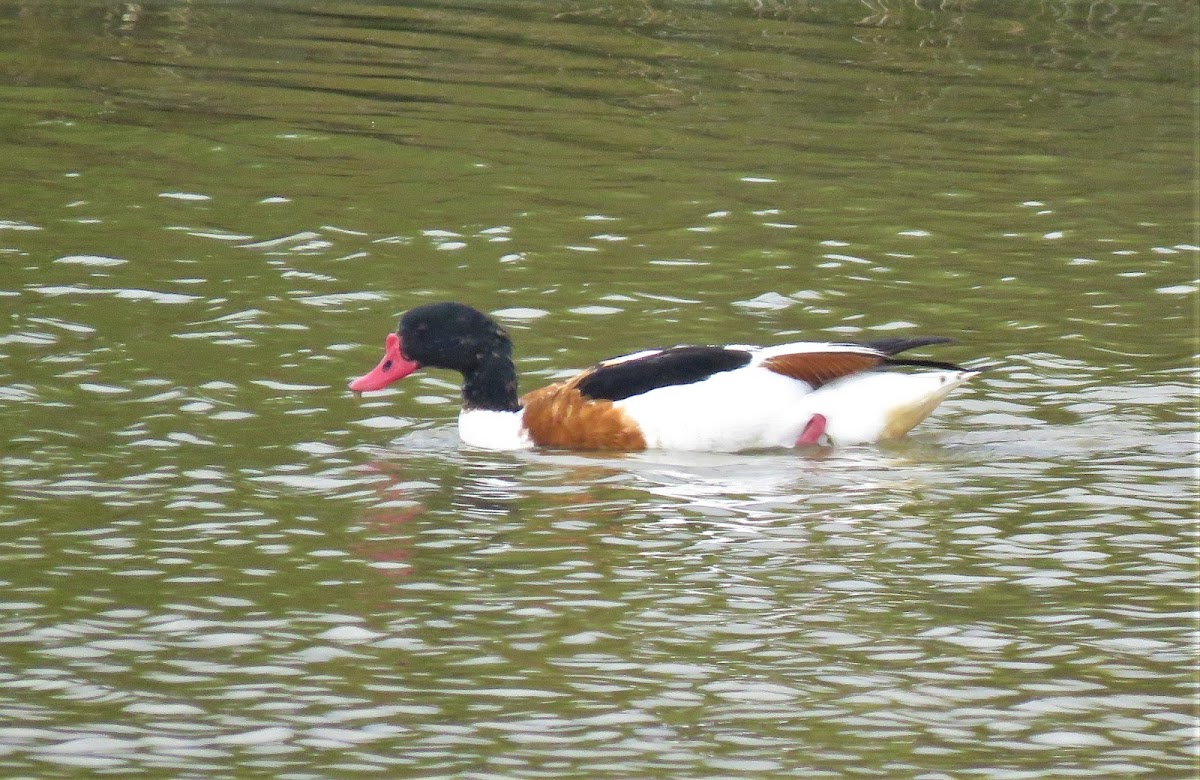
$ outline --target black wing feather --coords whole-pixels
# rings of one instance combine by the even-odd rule
[[[865,346],[885,355],[891,356],[915,348],[937,344],[955,343],[954,339],[946,337],[934,336],[924,337],[897,337],[881,339],[863,343],[855,346]]]
[[[947,370],[966,370],[961,366],[948,362],[920,359],[901,359],[891,357],[897,354],[915,348],[938,344],[957,343],[952,338],[936,336],[926,337],[899,337],[883,339],[867,342],[864,345],[889,357],[883,365],[890,366],[908,366]]]
[[[884,364],[886,366],[908,366],[935,369],[939,370],[962,371],[970,370],[979,371],[983,369],[968,369],[960,365],[948,362],[920,359],[887,359]]]
[[[718,373],[743,367],[751,361],[751,354],[746,351],[721,347],[684,346],[671,348],[643,357],[608,365],[602,364],[594,368],[577,386],[584,396],[599,400],[619,401],[662,387],[695,383]]]

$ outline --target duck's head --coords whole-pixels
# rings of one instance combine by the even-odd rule
[[[351,382],[348,388],[354,392],[379,390],[423,367],[443,368],[458,371],[466,376],[472,374],[483,362],[497,357],[511,361],[511,342],[506,332],[488,316],[465,304],[449,302],[422,305],[410,310],[401,317],[397,331],[386,336],[384,357],[371,372]]]

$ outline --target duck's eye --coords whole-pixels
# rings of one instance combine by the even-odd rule
[[[393,361],[390,359],[385,361],[382,367],[384,371],[390,371],[393,365]]]

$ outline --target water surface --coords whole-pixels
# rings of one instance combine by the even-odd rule
[[[11,777],[857,777],[1192,777],[1196,761],[1196,389],[1195,10],[1186,3],[761,3],[104,3],[0,2],[0,509],[0,766]],[[656,345],[944,334],[961,341],[930,355],[992,368],[904,441],[877,447],[736,455],[487,453],[457,444],[455,377],[429,371],[356,401],[344,383],[372,366],[400,311],[441,298],[463,300],[496,314],[513,333],[525,390],[611,355]]]

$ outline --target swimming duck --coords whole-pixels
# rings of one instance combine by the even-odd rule
[[[463,378],[459,433],[465,444],[494,449],[545,447],[631,451],[651,448],[714,451],[735,451],[761,448],[868,443],[902,436],[927,417],[949,393],[979,372],[949,363],[894,357],[905,350],[953,341],[942,337],[897,337],[861,343],[795,342],[771,346],[679,346],[641,351],[603,361],[570,378],[520,396],[510,337],[504,329],[484,313],[462,303],[444,302],[415,307],[402,315],[397,332],[387,335],[384,357],[372,371],[348,384],[353,393],[379,390],[421,368],[441,368],[460,372]]]

